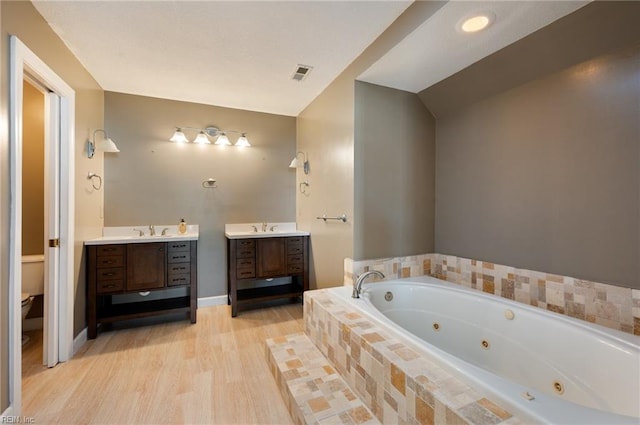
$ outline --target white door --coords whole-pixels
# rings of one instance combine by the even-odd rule
[[[58,362],[59,342],[59,327],[60,317],[59,313],[60,263],[60,152],[60,119],[61,101],[59,96],[50,92],[45,95],[45,155],[44,159],[45,167],[44,173],[45,177],[45,277],[44,285],[45,291],[43,342],[43,364],[49,367],[54,367]]]
[[[55,182],[52,187],[47,188],[50,197],[56,200],[58,207],[47,206],[52,223],[48,223],[47,238],[59,239],[60,248],[56,249],[47,248],[47,268],[57,267],[57,271],[47,271],[48,286],[45,290],[54,295],[51,301],[45,301],[46,308],[55,312],[45,325],[45,333],[50,327],[55,334],[47,336],[46,365],[69,360],[73,353],[74,275],[74,233],[75,91],[15,36],[10,36],[9,104],[10,166],[10,185],[9,290],[9,357],[8,361],[9,383],[9,407],[1,414],[20,415],[22,402],[21,397],[21,291],[22,169],[22,88],[25,71],[55,95],[55,99],[48,95],[45,103],[48,117],[55,117],[57,124],[47,125],[48,129],[57,128],[55,132],[45,131],[45,137],[58,142],[45,143],[45,149],[55,148],[47,153],[58,161],[46,161],[47,165],[54,162],[54,170],[47,168],[45,175],[48,183]],[[57,217],[51,217],[51,211],[56,211]],[[51,113],[51,108],[56,108],[57,113]]]

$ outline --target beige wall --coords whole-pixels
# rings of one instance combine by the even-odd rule
[[[23,87],[23,187],[22,198],[23,204],[22,255],[44,254],[44,249],[44,109],[44,94],[25,80]]]
[[[307,195],[298,194],[296,200],[296,218],[300,227],[311,232],[311,243],[312,265],[311,288],[318,288],[340,285],[343,281],[343,261],[345,257],[352,257],[354,253],[354,216],[354,205],[356,197],[354,190],[354,135],[355,81],[359,75],[391,48],[439,9],[445,2],[415,2],[297,117],[297,150],[307,153],[311,166],[311,173],[305,176],[301,170],[297,170],[297,183],[307,180],[310,185]],[[330,216],[346,213],[349,221],[345,223],[334,221],[325,223],[315,218],[325,213]]]
[[[437,131],[436,190],[436,252],[477,259],[633,288],[640,288],[640,125],[640,44],[583,63],[476,103],[439,119]]]
[[[117,154],[107,154],[105,161],[105,226],[146,226],[150,224],[177,224],[181,217],[189,223],[200,225],[200,237],[198,245],[198,297],[218,296],[227,294],[226,273],[226,240],[224,236],[224,223],[271,222],[295,222],[295,171],[287,167],[295,152],[296,121],[294,117],[253,112],[198,104],[107,92],[105,96],[105,127],[121,151]],[[244,149],[229,147],[172,144],[168,140],[177,126],[202,128],[212,124],[220,128],[246,131],[252,147]],[[201,182],[208,178],[215,178],[218,183],[218,189],[204,189]],[[192,139],[197,133],[184,131]],[[238,135],[230,134],[230,139],[234,142]]]
[[[92,128],[102,127],[103,117],[103,91],[68,49],[54,33],[29,2],[19,1],[1,1],[0,5],[1,23],[1,62],[2,78],[0,90],[0,183],[1,190],[0,205],[1,228],[0,251],[0,294],[1,327],[0,340],[1,380],[0,384],[3,410],[7,405],[7,366],[8,345],[7,320],[7,295],[9,284],[8,274],[9,180],[8,98],[8,77],[9,55],[9,35],[16,35],[76,91],[76,209],[76,240],[75,269],[76,307],[74,313],[76,335],[85,325],[84,294],[85,281],[83,272],[82,243],[83,238],[98,236],[102,225],[102,220],[98,214],[103,192],[96,193],[89,191],[83,177],[89,169],[101,174],[103,165],[100,155],[92,160],[87,159],[84,153],[84,141]]]
[[[416,94],[362,82],[355,82],[355,183],[354,260],[413,255],[430,252],[434,250],[435,152],[435,120]]]

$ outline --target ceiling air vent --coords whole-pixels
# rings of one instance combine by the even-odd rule
[[[292,76],[292,79],[299,82],[304,80],[313,68],[311,66],[301,65],[299,64],[296,69]]]

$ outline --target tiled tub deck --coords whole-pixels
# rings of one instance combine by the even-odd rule
[[[492,401],[486,396],[477,392],[383,328],[370,321],[353,308],[332,297],[327,290],[305,291],[304,302],[305,335],[295,335],[282,339],[268,341],[268,356],[271,366],[293,418],[298,423],[318,423],[355,424],[381,422],[387,424],[440,424],[507,425],[524,424],[522,420]],[[313,379],[299,380],[300,371],[307,376],[320,373],[317,383],[321,385],[334,378],[325,376],[334,370],[338,372],[340,380],[349,385],[346,390],[336,383],[337,392],[322,393],[315,390]],[[353,393],[360,399],[344,404],[344,395]],[[324,415],[313,414],[313,406],[325,406]],[[308,346],[315,346],[316,353],[311,353]],[[369,418],[365,412],[369,412],[376,418]],[[323,354],[319,359],[317,349]]]

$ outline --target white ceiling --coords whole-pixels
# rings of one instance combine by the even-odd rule
[[[311,1],[123,1],[113,0],[91,1],[50,1],[33,1],[36,8],[104,90],[286,115],[296,116],[327,86],[411,4],[409,0]],[[414,92],[418,92],[494,52],[588,3],[586,2],[550,1],[450,1],[358,78],[373,83]],[[489,29],[475,35],[461,34],[454,28],[460,19],[477,10],[491,10],[497,18]],[[303,82],[292,81],[291,77],[298,64],[309,65],[314,68]]]
[[[589,3],[589,1],[450,1],[367,70],[359,76],[359,80],[416,93],[421,91],[497,51]],[[465,33],[458,29],[463,19],[486,12],[494,16],[492,24],[484,30],[476,33]]]
[[[410,1],[123,1],[33,1],[36,8],[104,90],[296,116],[410,5]],[[290,80],[298,64],[313,66],[313,70],[302,83]]]

